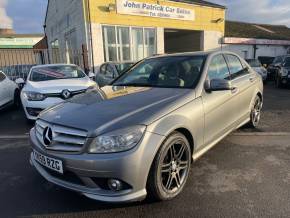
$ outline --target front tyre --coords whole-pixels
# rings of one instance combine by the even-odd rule
[[[250,117],[249,127],[253,128],[257,128],[260,122],[261,116],[262,104],[262,100],[259,96],[255,96],[257,97],[255,98],[254,103],[251,110]]]
[[[183,189],[188,177],[190,169],[191,163],[191,149],[188,141],[184,135],[178,132],[174,132],[170,135],[169,135],[163,143],[156,156],[151,167],[147,183],[147,189],[149,196],[154,198],[156,200],[169,200],[177,196]]]

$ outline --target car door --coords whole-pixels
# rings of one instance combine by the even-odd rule
[[[204,107],[205,128],[204,139],[204,144],[207,145],[213,142],[218,139],[230,130],[233,123],[234,118],[234,114],[233,109],[234,109],[233,100],[233,94],[231,90],[223,91],[217,91],[207,92],[204,90],[202,95],[202,99]],[[228,67],[225,59],[222,54],[218,54],[211,59],[209,66],[207,70],[207,79],[223,79],[230,80],[230,75]]]
[[[231,54],[226,54],[225,56],[230,70],[232,86],[236,88],[233,94],[234,96],[234,108],[236,120],[238,122],[240,122],[244,120],[249,117],[249,114],[250,110],[249,110],[255,87],[253,85],[257,78],[255,74],[251,73],[249,68],[245,65],[242,62],[238,56]]]
[[[0,106],[2,106],[9,102],[10,101],[9,98],[9,89],[8,91],[9,87],[8,80],[4,73],[0,72]]]

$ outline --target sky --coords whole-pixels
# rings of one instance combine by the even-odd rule
[[[212,2],[224,5],[228,8],[227,13],[227,20],[238,20],[247,22],[264,23],[284,25],[290,26],[290,0],[207,0]],[[43,33],[43,26],[47,3],[47,0],[0,0],[0,27],[13,27],[17,33]]]

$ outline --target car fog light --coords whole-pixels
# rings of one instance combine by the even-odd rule
[[[108,187],[113,191],[118,191],[122,189],[122,182],[118,180],[114,179],[109,179],[108,182]]]

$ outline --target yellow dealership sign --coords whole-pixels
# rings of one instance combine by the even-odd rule
[[[127,0],[117,0],[117,13],[122,14],[141,16],[154,17],[172,19],[182,20],[193,21],[195,20],[195,11],[192,9],[188,9],[180,7],[168,6],[161,5],[157,4],[144,3],[135,1]]]

